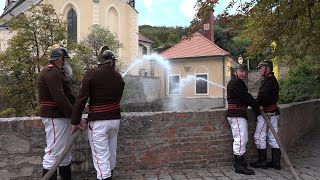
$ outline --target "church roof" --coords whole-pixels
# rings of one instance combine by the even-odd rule
[[[26,0],[18,0],[16,1],[10,2],[15,4],[10,5],[10,4],[6,7],[5,7],[4,11],[0,17],[4,16],[5,15],[18,6]]]
[[[225,56],[230,55],[230,53],[224,50],[217,45],[212,42],[202,35],[200,33],[196,32],[189,38],[185,39],[181,41],[177,44],[172,47],[161,53],[161,57],[162,56],[169,59],[187,58],[198,57],[202,57],[221,56]]]
[[[154,44],[155,43],[151,40],[147,38],[140,34],[138,34],[138,37],[139,41],[142,41]]]

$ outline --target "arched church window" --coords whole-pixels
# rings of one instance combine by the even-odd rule
[[[74,9],[70,9],[70,11],[69,11],[67,16],[68,26],[67,28],[68,32],[68,38],[73,41],[76,41],[77,39],[77,15]]]
[[[142,48],[142,54],[145,55],[147,54],[147,49],[144,45]]]

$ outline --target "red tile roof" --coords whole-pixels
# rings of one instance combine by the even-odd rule
[[[138,35],[138,40],[141,41],[148,42],[153,44],[155,43],[151,40],[147,38],[140,34],[138,34],[139,36]]]
[[[190,37],[192,38],[182,40],[182,41],[170,48],[160,54],[162,56],[169,59],[197,57],[220,56],[230,55],[230,53],[229,53],[218,46],[199,33],[197,32]]]

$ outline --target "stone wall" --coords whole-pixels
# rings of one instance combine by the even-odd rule
[[[173,97],[175,96],[171,97],[167,97],[161,99],[163,106],[163,110],[166,111],[181,111],[186,110],[190,111],[203,110],[207,110],[219,108],[224,108],[225,106],[225,99],[223,98],[213,98],[205,97],[189,98]]]
[[[215,109],[217,110],[203,111],[160,112],[136,113],[122,113],[123,117],[118,138],[117,169],[126,170],[144,170],[167,167],[174,168],[188,168],[205,167],[209,165],[231,165],[233,159],[231,130],[225,118],[225,109]],[[24,118],[0,119],[0,180],[29,179],[38,179],[41,177],[42,165],[41,167],[45,139],[44,126],[38,117],[32,118],[28,117]],[[320,121],[318,114],[320,110],[320,100],[303,102],[285,105],[281,105],[280,135],[284,145],[288,149],[298,142],[300,138],[315,127],[315,123]],[[82,133],[77,139],[73,149],[73,174],[76,179],[84,179],[87,177],[94,177],[95,172],[93,167],[86,133]],[[249,139],[246,156],[250,160],[256,157],[255,147],[253,141],[253,134],[256,121],[251,111],[249,111]]]
[[[260,76],[259,71],[255,70],[250,70],[248,74],[248,80],[247,87],[248,85],[248,90],[253,96],[257,96],[258,94],[258,92],[261,80]]]
[[[158,77],[148,77],[140,76],[126,75],[124,78],[125,84],[126,82],[125,87],[123,95],[122,102],[120,103],[126,104],[135,103],[148,102],[152,102],[158,100],[160,97],[160,78]]]

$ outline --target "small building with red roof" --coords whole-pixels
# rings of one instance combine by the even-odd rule
[[[201,103],[208,108],[224,107],[225,103],[226,89],[224,88],[231,77],[231,69],[237,65],[236,61],[231,57],[230,53],[221,48],[214,43],[213,28],[213,14],[209,19],[209,23],[204,23],[202,34],[198,33],[194,33],[191,37],[183,39],[179,43],[168,49],[160,54],[163,58],[167,59],[171,68],[167,69],[160,65],[156,65],[155,76],[161,77],[161,90],[160,95],[162,98],[171,97],[167,99],[172,99],[172,97],[179,97],[180,105],[190,106]],[[193,109],[189,107],[180,108],[183,109]],[[173,111],[176,104],[172,104]],[[202,109],[201,105],[196,105],[201,109]],[[194,101],[196,97],[198,101]],[[166,109],[170,109],[170,107],[166,107]]]

